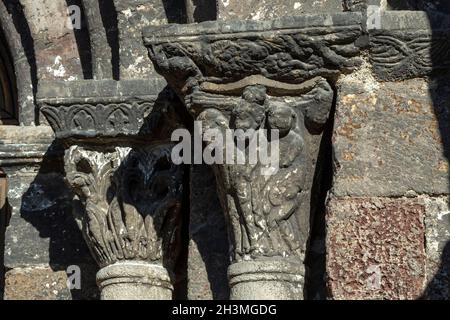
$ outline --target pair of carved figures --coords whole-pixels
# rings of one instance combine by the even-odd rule
[[[355,13],[323,16],[315,15],[262,22],[206,23],[195,25],[173,25],[145,30],[144,37],[151,61],[183,103],[181,107],[159,92],[163,85],[148,86],[148,81],[140,79],[141,92],[123,93],[125,88],[137,86],[124,81],[87,84],[83,92],[92,90],[90,97],[62,94],[63,90],[53,90],[54,84],[40,88],[42,111],[67,147],[65,162],[67,179],[79,199],[77,217],[91,251],[101,268],[97,278],[104,299],[138,298],[143,299],[170,299],[173,291],[174,269],[180,246],[180,235],[183,210],[184,166],[175,166],[171,160],[171,132],[181,125],[180,115],[183,108],[205,127],[224,131],[230,129],[279,130],[279,169],[273,175],[261,175],[264,164],[214,164],[218,191],[228,224],[231,265],[228,272],[232,299],[303,299],[305,269],[304,262],[309,238],[311,205],[316,197],[311,193],[319,170],[317,164],[322,135],[330,114],[334,99],[333,83],[342,72],[351,72],[358,64],[358,47],[355,43],[361,35],[361,14]],[[268,135],[269,146],[274,143]]]

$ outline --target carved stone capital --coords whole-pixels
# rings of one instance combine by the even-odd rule
[[[173,268],[179,254],[180,242],[183,169],[171,162],[171,152],[173,145],[170,140],[171,132],[181,124],[176,112],[176,101],[170,102],[167,92],[161,93],[163,81],[150,83],[132,80],[123,82],[109,81],[88,81],[73,83],[50,83],[41,85],[40,96],[41,110],[66,147],[65,156],[66,181],[75,193],[74,214],[93,256],[101,268],[97,276],[97,282],[102,291],[102,299],[171,299],[174,280]]]
[[[125,260],[143,261],[151,263],[157,263],[171,267],[176,259],[176,234],[179,230],[179,213],[181,205],[181,186],[182,172],[180,168],[172,164],[170,157],[171,145],[131,147],[99,148],[71,146],[66,153],[66,174],[67,180],[83,204],[85,213],[80,217],[83,231],[99,265],[103,267]]]
[[[169,275],[173,276],[172,271],[178,255],[181,225],[180,215],[182,196],[182,168],[173,165],[170,159],[171,145],[157,145],[155,146],[102,148],[72,146],[66,153],[66,174],[68,182],[81,201],[81,207],[77,219],[93,255],[100,267],[105,268],[98,274],[98,281],[101,288],[112,283],[117,287],[134,279],[153,288],[160,282],[166,298],[171,299]],[[125,281],[117,270],[124,270],[128,268],[131,280]],[[112,295],[107,293],[101,294],[106,298]],[[165,275],[156,271],[161,269],[165,271]],[[111,291],[120,292],[126,288]],[[141,262],[137,268],[136,262]],[[149,270],[147,274],[142,270]],[[149,292],[144,288],[142,292]],[[158,275],[157,279],[152,277]]]
[[[279,138],[268,135],[268,150],[279,146],[279,169],[272,175],[262,175],[260,170],[268,166],[258,159],[257,164],[219,164],[214,166],[222,205],[227,215],[233,264],[229,270],[232,299],[264,299],[276,298],[303,299],[304,261],[309,234],[312,193],[321,137],[332,107],[334,94],[331,84],[339,74],[350,72],[359,65],[357,42],[362,33],[360,12],[334,15],[310,15],[258,22],[211,22],[192,25],[175,25],[145,30],[144,37],[151,60],[184,102],[189,112],[207,128],[226,130],[277,130]],[[236,146],[225,145],[223,153]]]

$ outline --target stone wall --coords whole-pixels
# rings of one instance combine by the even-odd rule
[[[449,164],[450,144],[448,95],[450,91],[450,79],[443,73],[425,73],[406,66],[408,77],[390,78],[374,69],[367,46],[363,51],[363,64],[355,73],[336,78],[334,114],[325,131],[319,159],[323,175],[316,190],[317,203],[311,212],[315,216],[309,245],[307,291],[308,299],[448,299],[450,295],[450,253]],[[18,86],[19,126],[0,126],[0,166],[9,178],[8,200],[12,215],[0,244],[4,251],[0,264],[6,268],[0,277],[0,284],[4,283],[4,299],[97,299],[99,294],[94,280],[98,267],[92,258],[73,217],[74,195],[66,184],[63,159],[64,147],[55,137],[45,118],[38,111],[36,96],[40,82],[47,81],[158,79],[163,80],[151,63],[142,40],[142,31],[146,26],[214,20],[265,20],[294,15],[364,10],[368,1],[324,0],[316,1],[286,0],[243,1],[229,0],[208,1],[184,0],[156,1],[145,0],[63,1],[13,0],[0,2],[0,21],[13,59]],[[189,222],[185,229],[185,261],[181,265],[186,288],[177,290],[179,298],[198,299],[228,299],[227,270],[230,260],[225,218],[216,189],[216,182],[210,167],[192,166],[185,188],[189,193]],[[389,10],[426,10],[429,14],[450,12],[448,5],[438,1],[406,1],[374,1]],[[69,290],[66,285],[68,266],[79,265],[82,271],[82,290]],[[83,14],[81,31],[68,28],[67,5],[80,5]],[[185,123],[193,121],[188,114],[182,114]],[[3,215],[0,219],[0,232],[5,221]],[[434,61],[434,68],[439,67],[439,61]]]

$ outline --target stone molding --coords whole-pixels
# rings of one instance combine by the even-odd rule
[[[158,130],[162,127],[161,121],[168,116],[173,117],[164,124],[175,126],[180,125],[178,121],[174,118],[176,113],[173,109],[176,101],[170,91],[164,89],[166,85],[163,80],[156,79],[147,81],[139,80],[125,80],[121,81],[105,80],[89,80],[73,82],[44,82],[40,87],[38,95],[38,101],[41,111],[47,119],[59,139],[74,139],[134,137],[159,135],[161,139],[165,139]],[[171,128],[166,128],[168,132]]]

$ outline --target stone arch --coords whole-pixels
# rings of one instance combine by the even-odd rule
[[[7,77],[12,88],[12,97],[14,105],[9,107],[10,111],[4,111],[10,115],[10,120],[4,117],[0,124],[32,124],[35,120],[34,89],[37,83],[35,62],[31,52],[27,54],[26,50],[33,47],[29,45],[32,39],[26,35],[26,32],[21,34],[17,31],[17,25],[22,24],[25,30],[26,20],[24,16],[20,14],[20,9],[14,1],[10,2],[0,1],[0,24],[2,36],[2,44],[4,48],[2,54],[2,63],[11,64],[5,68],[8,73]],[[10,108],[14,108],[13,112]]]
[[[0,35],[0,124],[17,124],[18,120],[17,95],[17,89],[14,71],[14,67],[12,63],[11,55],[5,42],[3,32],[1,32]]]

